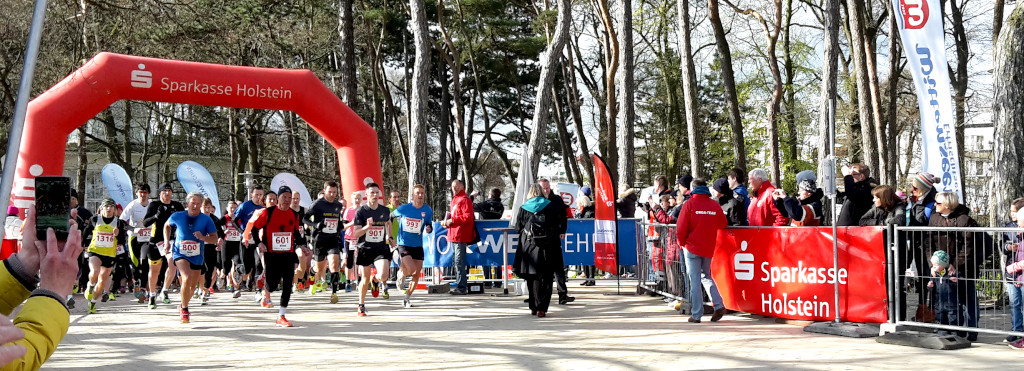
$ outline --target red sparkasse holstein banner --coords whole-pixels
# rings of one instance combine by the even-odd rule
[[[842,321],[869,323],[881,323],[887,320],[885,277],[885,257],[883,229],[878,227],[838,227],[838,271],[833,268],[832,227],[794,228],[726,229],[720,232],[712,264],[713,276],[727,308],[744,312],[788,319],[830,321],[835,319],[834,281],[839,281],[839,313]]]

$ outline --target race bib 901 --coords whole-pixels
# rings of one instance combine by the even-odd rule
[[[385,228],[382,226],[372,226],[366,233],[366,241],[373,243],[379,243],[384,241],[385,237]]]

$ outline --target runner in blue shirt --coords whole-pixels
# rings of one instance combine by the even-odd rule
[[[204,259],[204,243],[211,244],[216,244],[219,238],[215,223],[208,215],[201,213],[201,209],[204,199],[204,194],[193,192],[186,197],[186,210],[173,213],[164,226],[163,234],[165,244],[172,247],[172,259],[181,274],[182,280],[180,314],[182,323],[189,323],[190,319],[188,304],[196,288],[203,265]],[[174,236],[173,240],[169,239],[173,230]]]
[[[398,287],[402,289],[406,277],[411,277],[410,287],[402,290],[406,293],[402,304],[407,308],[412,307],[410,298],[418,283],[424,260],[423,239],[423,233],[432,233],[432,226],[433,212],[430,206],[424,204],[425,190],[422,185],[414,185],[412,192],[412,202],[398,207],[391,215],[399,226],[397,242],[401,258],[401,265],[398,277]]]

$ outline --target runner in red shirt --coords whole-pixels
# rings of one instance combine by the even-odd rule
[[[266,286],[263,292],[263,298],[262,307],[267,308],[272,307],[270,295],[273,291],[277,291],[279,284],[282,291],[277,325],[281,327],[292,327],[292,323],[285,318],[287,308],[292,291],[292,282],[298,260],[295,249],[297,242],[300,246],[305,244],[304,238],[299,230],[301,225],[299,215],[288,206],[279,208],[275,205],[267,208],[256,216],[249,224],[254,232],[250,236],[256,243],[263,257]],[[282,186],[278,191],[278,204],[290,206],[292,194],[290,187]]]

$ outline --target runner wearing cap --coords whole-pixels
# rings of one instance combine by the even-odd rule
[[[86,254],[90,270],[85,296],[89,303],[88,314],[96,313],[96,304],[97,298],[102,297],[103,302],[107,301],[109,292],[104,292],[100,295],[96,295],[98,290],[105,290],[109,285],[117,254],[124,251],[126,224],[116,217],[116,203],[111,199],[105,199],[101,204],[98,215],[94,216],[87,227],[83,236],[83,245],[88,246]]]
[[[184,206],[179,202],[171,200],[173,189],[170,183],[165,183],[160,189],[159,200],[149,203],[143,225],[152,228],[152,238],[148,248],[142,250],[142,257],[149,260],[149,309],[155,309],[158,292],[156,288],[162,268],[169,250],[164,243],[165,239],[163,233],[165,223],[173,213],[184,210]],[[168,290],[176,275],[176,269],[173,264],[168,264],[164,277],[163,292],[163,300],[164,304],[170,304]]]
[[[216,244],[218,238],[214,221],[207,215],[201,212],[204,196],[197,192],[192,192],[186,198],[187,210],[173,213],[164,224],[162,233],[165,246],[171,246],[171,259],[181,274],[182,280],[182,286],[180,291],[181,301],[179,308],[182,323],[190,323],[190,315],[188,305],[197,286],[204,261],[204,244]]]
[[[236,275],[243,275],[246,270],[245,264],[254,264],[254,261],[248,262],[244,259],[241,244],[241,234],[242,230],[238,223],[233,217],[237,207],[237,203],[231,200],[227,205],[227,213],[217,221],[218,227],[218,232],[221,237],[219,245],[221,267],[221,272],[225,275],[229,291],[233,291],[233,298],[239,298],[241,295],[241,281],[236,280]]]
[[[265,207],[264,197],[265,197],[263,186],[255,185],[249,193],[250,199],[241,203],[231,215],[238,225],[241,231],[245,230],[250,219],[256,211]],[[250,291],[253,287],[251,279],[252,275],[255,271],[257,265],[256,260],[258,253],[255,246],[247,243],[243,243],[239,246],[243,249],[241,253],[243,261],[242,282]]]
[[[337,201],[339,191],[337,182],[329,181],[324,183],[323,197],[316,200],[311,206],[308,212],[303,216],[303,223],[312,228],[311,236],[313,241],[314,255],[316,262],[315,278],[310,288],[311,295],[324,290],[324,284],[319,281],[325,278],[326,270],[329,266],[331,274],[326,279],[330,283],[331,291],[330,303],[334,304],[338,302],[337,292],[341,284],[340,270],[341,266],[341,253],[344,248],[340,233],[340,220],[344,207],[341,203]]]
[[[264,278],[265,266],[265,255],[260,252],[256,243],[251,237],[254,232],[259,232],[252,227],[252,222],[258,218],[260,214],[266,211],[266,208],[277,206],[278,196],[274,191],[265,191],[263,201],[265,208],[257,210],[248,220],[243,233],[243,245],[250,244],[254,247],[256,255],[255,262],[255,268],[252,270],[256,278],[255,282],[256,292],[254,298],[256,302],[263,302],[263,297],[262,292],[265,282]]]
[[[354,283],[359,279],[359,271],[355,268],[355,264],[357,249],[356,245],[359,239],[355,236],[355,227],[353,223],[356,212],[363,204],[364,191],[356,191],[351,194],[351,202],[345,210],[343,217],[345,224],[345,229],[342,235],[346,249],[345,247],[344,263],[346,271],[346,277],[345,292],[351,292]]]
[[[286,319],[285,315],[292,291],[291,284],[298,260],[295,250],[296,244],[300,245],[306,243],[299,230],[301,225],[299,215],[289,207],[280,208],[268,202],[268,207],[255,215],[249,223],[245,238],[250,239],[256,243],[261,254],[265,268],[264,274],[266,286],[263,292],[262,307],[267,308],[273,307],[270,296],[281,285],[281,294],[279,314],[276,324],[281,327],[292,327],[291,322]],[[292,195],[290,187],[282,186],[279,190],[278,202],[282,205],[290,205]]]
[[[357,315],[366,316],[365,299],[367,290],[372,286],[373,297],[377,297],[381,284],[386,285],[386,280],[389,275],[390,262],[395,241],[391,233],[391,223],[389,210],[378,202],[382,192],[376,183],[370,183],[366,186],[367,204],[357,210],[353,223],[355,227],[354,232],[354,237],[358,238],[357,243],[358,250],[356,259],[356,263],[361,271],[360,291]],[[377,276],[372,276],[372,270],[375,266]]]
[[[139,299],[139,303],[144,303],[148,295],[148,283],[149,265],[142,256],[144,250],[149,248],[150,241],[152,234],[152,228],[145,227],[144,222],[149,204],[150,187],[147,183],[143,183],[136,188],[137,199],[131,201],[121,213],[120,219],[126,223],[128,228],[127,232],[130,257],[135,268],[134,275],[136,279],[134,290],[136,298]]]
[[[418,283],[424,259],[423,240],[423,233],[432,233],[433,210],[429,206],[424,204],[425,188],[417,183],[412,190],[412,202],[399,206],[392,214],[394,220],[400,227],[397,240],[401,261],[397,285],[402,290],[405,277],[411,277],[411,282],[407,289],[404,289],[405,295],[402,305],[407,308],[412,307],[410,298]]]

